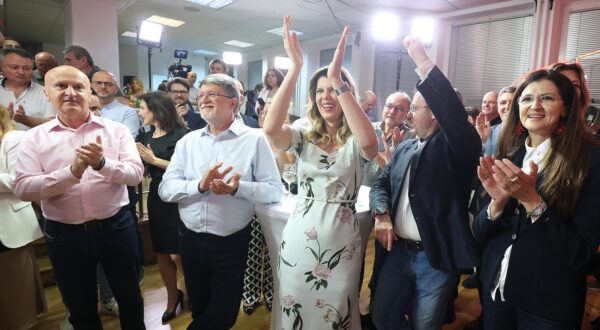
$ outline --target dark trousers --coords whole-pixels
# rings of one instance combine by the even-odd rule
[[[55,277],[65,304],[70,312],[69,320],[75,329],[89,330],[102,329],[102,325],[98,314],[97,299],[97,280],[96,269],[99,262],[102,266],[119,307],[121,329],[145,329],[144,320],[144,307],[138,282],[139,270],[139,260],[134,220],[126,206],[114,216],[103,220],[94,226],[70,225],[51,220],[45,221],[44,230],[45,240]]]
[[[139,257],[141,265],[145,264],[144,263],[144,258],[143,254],[144,250],[143,245],[143,236],[141,231],[139,227],[139,220],[137,214],[136,207],[142,192],[140,191],[139,195],[137,191],[135,186],[127,186],[128,197],[129,199],[129,203],[128,207],[130,211],[135,223],[136,233],[138,240],[137,244],[139,252]]]
[[[193,320],[188,329],[224,330],[230,328],[235,324],[239,310],[243,288],[243,279],[246,263],[251,230],[250,225],[231,235],[224,237],[206,233],[194,233],[181,224],[179,230],[180,252],[184,275],[191,305]]]
[[[525,311],[506,302],[502,302],[497,291],[495,301],[491,298],[490,289],[483,291],[483,328],[487,330],[509,330],[513,329],[524,330],[569,330],[579,328],[574,326],[546,319]]]

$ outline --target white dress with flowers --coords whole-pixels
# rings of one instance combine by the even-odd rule
[[[289,219],[283,233],[279,249],[278,267],[280,307],[282,312],[282,329],[290,330],[341,329],[361,329],[358,305],[358,284],[362,258],[361,239],[358,220],[355,213],[354,206],[362,180],[365,162],[354,137],[350,137],[342,147],[330,154],[305,139],[306,128],[292,127],[292,143],[290,147],[298,156],[298,197],[295,209]]]

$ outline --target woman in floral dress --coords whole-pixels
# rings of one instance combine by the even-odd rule
[[[278,92],[273,99],[269,113],[265,119],[264,130],[273,144],[281,150],[292,150],[298,157],[298,169],[299,187],[297,204],[285,227],[279,249],[278,267],[280,307],[283,329],[360,329],[358,305],[358,290],[362,244],[354,206],[362,180],[365,162],[377,155],[377,140],[372,126],[356,100],[352,78],[342,67],[348,29],[344,30],[330,66],[318,70],[310,80],[309,87],[311,105],[307,115],[312,127],[289,126],[284,124],[290,99],[303,64],[303,57],[296,34],[288,33],[292,18],[287,15],[284,19],[284,45],[291,62],[291,66]]]

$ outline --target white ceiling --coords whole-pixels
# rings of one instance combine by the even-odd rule
[[[169,46],[193,50],[201,48],[218,52],[229,50],[241,51],[241,48],[226,45],[222,43],[233,39],[256,44],[242,51],[257,51],[282,44],[279,37],[264,32],[281,26],[282,18],[286,13],[294,16],[293,29],[305,32],[299,39],[306,40],[339,33],[339,28],[329,9],[328,3],[341,24],[348,25],[354,30],[362,29],[370,23],[371,13],[381,10],[393,10],[406,17],[419,13],[441,14],[504,1],[482,0],[234,0],[234,3],[219,10],[199,6],[183,0],[115,0],[119,7],[118,21],[120,34],[128,30],[135,31],[136,22],[155,14],[185,21],[185,24],[177,28],[166,28],[164,40]],[[0,7],[0,15],[5,19],[6,35],[23,42],[46,42],[60,45],[64,44],[64,8],[67,0],[4,0],[4,5]],[[120,43],[134,45],[134,38],[119,37]]]

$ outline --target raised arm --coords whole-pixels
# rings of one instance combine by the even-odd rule
[[[283,35],[284,47],[291,62],[290,68],[285,76],[283,81],[272,101],[268,112],[264,120],[263,129],[268,138],[275,147],[281,150],[287,149],[290,145],[292,137],[291,130],[288,125],[284,124],[287,114],[292,94],[294,90],[303,65],[303,56],[296,33],[290,34],[289,28],[293,19],[289,15],[284,17],[283,30]]]
[[[355,137],[363,155],[368,159],[373,159],[377,154],[377,138],[372,125],[356,99],[350,92],[345,92],[336,97],[343,111],[347,122],[352,132]],[[327,76],[333,88],[338,89],[346,83],[342,80],[341,72],[346,46],[348,28],[347,25],[344,29],[333,58],[328,68]]]

